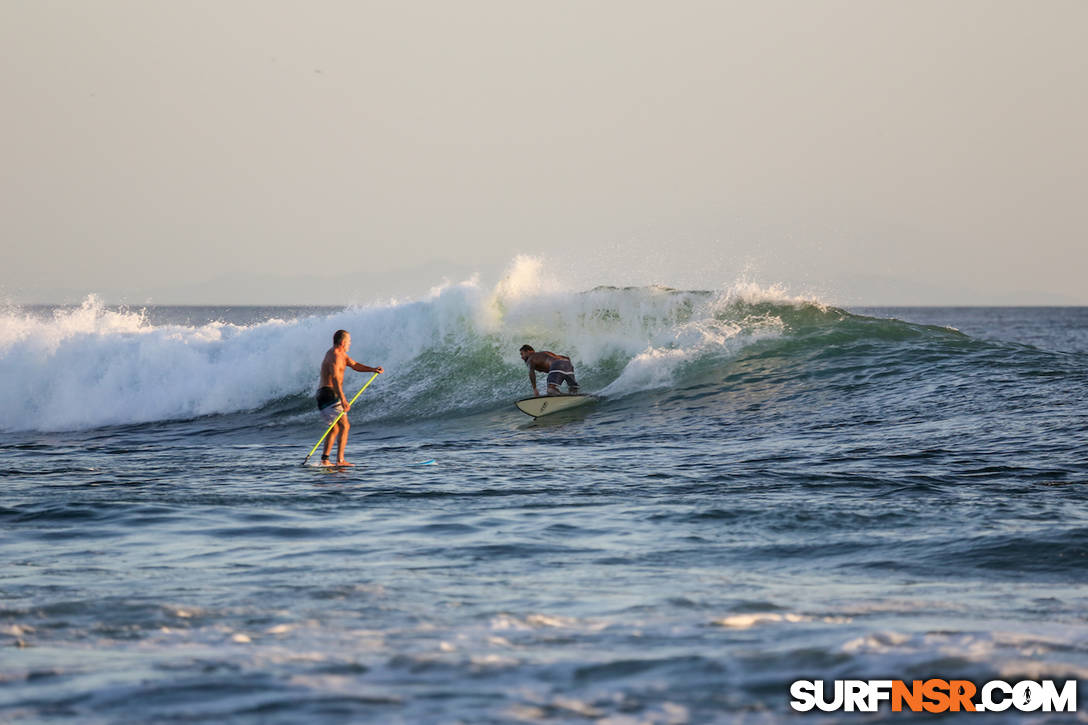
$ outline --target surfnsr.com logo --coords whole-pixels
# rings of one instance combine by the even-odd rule
[[[1022,712],[1077,712],[1077,680],[1067,680],[1059,687],[1053,680],[1008,682],[997,680],[986,682],[980,687],[967,680],[928,679],[907,682],[902,680],[834,680],[832,688],[827,688],[823,680],[799,680],[792,683],[790,689],[792,710],[807,713],[815,708],[822,711],[875,712],[887,703],[894,712],[904,711],[936,713],[953,712],[1000,712],[1012,709]]]

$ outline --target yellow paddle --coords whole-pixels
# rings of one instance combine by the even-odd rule
[[[344,414],[344,411],[341,412],[328,428],[305,458],[302,464],[304,466],[312,455],[321,444],[332,429]],[[379,373],[375,372],[367,382],[356,394],[349,403],[349,407],[353,405],[361,393],[372,383]]]

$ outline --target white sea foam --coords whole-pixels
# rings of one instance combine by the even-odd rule
[[[311,393],[317,384],[316,368],[334,330],[344,327],[353,333],[353,358],[386,367],[388,373],[367,399],[371,415],[412,415],[413,409],[429,404],[446,409],[481,405],[481,395],[500,401],[527,390],[517,349],[525,342],[572,356],[580,379],[596,373],[596,383],[607,396],[669,386],[687,363],[710,356],[728,356],[755,339],[780,334],[781,322],[772,314],[746,320],[721,314],[732,304],[801,304],[779,288],[762,288],[746,280],[718,292],[684,292],[659,287],[573,291],[550,278],[538,260],[519,256],[499,284],[487,289],[477,279],[437,286],[425,298],[348,308],[333,314],[242,326],[218,321],[201,325],[152,325],[142,312],[108,309],[93,295],[75,310],[57,310],[51,319],[39,319],[16,308],[0,314],[0,430],[64,430],[189,418],[254,410],[278,399]],[[462,363],[457,381],[442,381]]]
[[[812,622],[812,617],[791,613],[782,614],[774,613],[753,613],[732,615],[716,620],[712,623],[719,626],[732,629],[748,629],[759,625],[784,622],[791,623]]]

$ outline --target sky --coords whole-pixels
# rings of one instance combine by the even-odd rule
[[[1088,43],[1088,2],[991,0],[664,2],[405,2],[241,0],[8,0],[0,3],[0,169],[0,303],[73,303],[92,293],[113,304],[340,304],[422,294],[445,279],[497,280],[518,254],[534,255],[574,289],[627,283],[716,290],[742,277],[846,305],[1088,304]]]

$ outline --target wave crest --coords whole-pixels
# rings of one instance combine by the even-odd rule
[[[317,366],[336,328],[348,329],[353,335],[353,358],[385,367],[388,373],[370,390],[357,418],[411,418],[456,410],[477,410],[505,403],[528,392],[525,370],[516,350],[524,343],[572,356],[583,387],[614,395],[674,385],[697,360],[701,367],[728,359],[754,341],[780,337],[806,327],[831,324],[848,314],[815,301],[790,296],[780,287],[762,287],[745,279],[720,291],[689,291],[660,287],[598,287],[582,292],[569,291],[547,276],[539,260],[519,256],[500,283],[487,290],[476,279],[437,287],[422,299],[347,308],[333,313],[242,325],[227,322],[151,325],[143,311],[111,310],[91,296],[76,310],[56,311],[50,319],[36,318],[16,308],[0,316],[0,426],[4,430],[62,430],[149,422],[255,410],[285,398],[308,398],[317,384]]]

